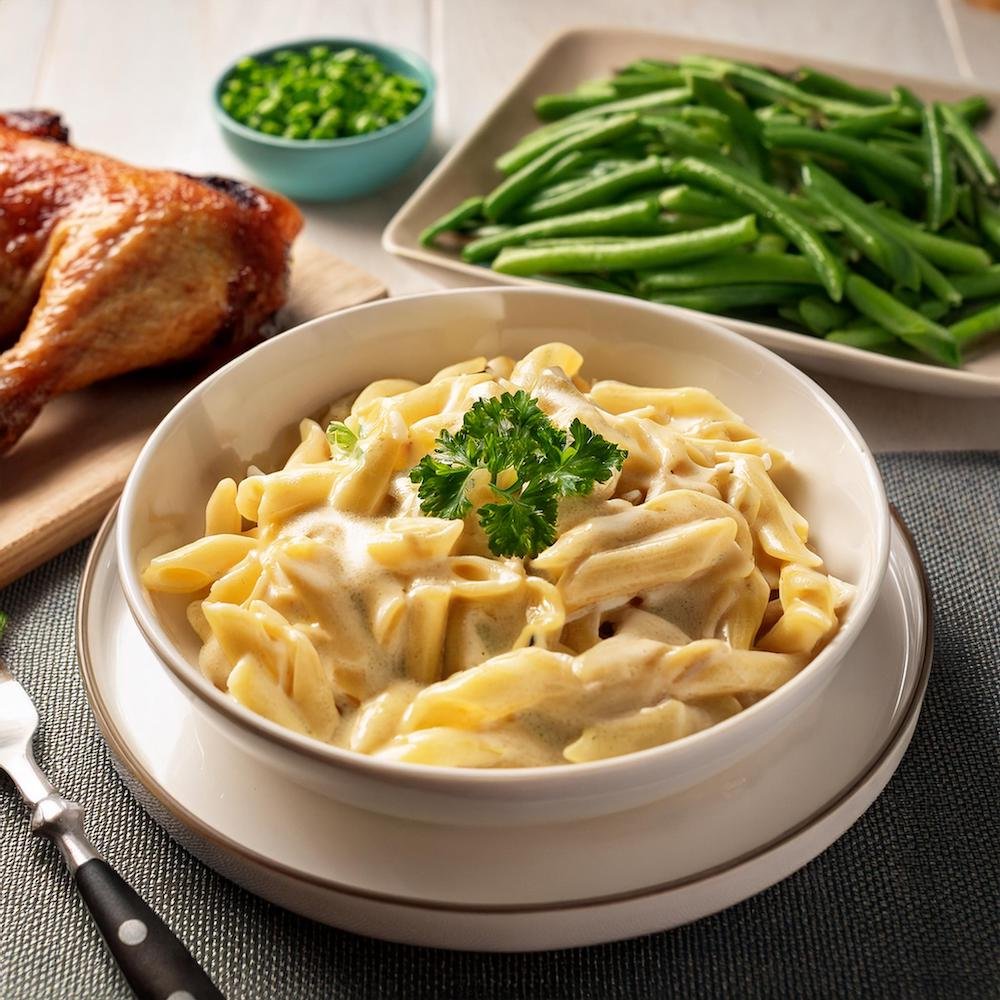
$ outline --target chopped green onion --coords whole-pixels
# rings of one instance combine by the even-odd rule
[[[247,56],[236,64],[225,81],[219,100],[224,110],[237,121],[257,131],[294,140],[326,140],[375,132],[405,118],[422,102],[425,91],[420,81],[392,71],[373,55],[353,47],[333,52],[329,46],[318,44],[302,50],[284,49],[262,59]]]

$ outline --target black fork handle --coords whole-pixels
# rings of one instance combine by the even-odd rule
[[[181,942],[158,916],[104,859],[94,858],[79,866],[75,875],[77,885],[112,954],[139,1000],[224,1000],[223,996]]]

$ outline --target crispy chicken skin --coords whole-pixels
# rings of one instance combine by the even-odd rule
[[[218,345],[237,345],[251,341],[286,299],[289,247],[303,225],[300,213],[290,201],[232,180],[133,167],[102,155],[73,148],[58,117],[44,112],[0,113],[0,348],[9,347],[0,357],[0,455],[12,447],[51,397],[128,371],[201,354]]]

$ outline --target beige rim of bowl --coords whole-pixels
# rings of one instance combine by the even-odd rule
[[[720,865],[671,881],[608,895],[550,903],[481,905],[454,903],[401,896],[367,890],[303,872],[262,855],[217,832],[177,800],[149,773],[131,750],[114,721],[97,684],[86,628],[97,560],[114,525],[117,503],[107,516],[94,541],[83,572],[76,610],[76,643],[84,689],[102,735],[118,763],[181,824],[199,838],[228,853],[275,874],[329,891],[374,902],[423,910],[481,914],[502,914],[554,912],[629,902],[706,882],[777,850],[829,816],[845,803],[879,770],[922,703],[930,671],[933,648],[933,629],[927,575],[909,530],[895,508],[890,508],[892,517],[919,572],[925,633],[917,680],[903,712],[873,758],[849,786],[800,823],[773,840]]]

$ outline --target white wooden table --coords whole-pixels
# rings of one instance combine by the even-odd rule
[[[611,0],[135,0],[0,0],[0,108],[47,107],[62,112],[75,142],[140,164],[173,167],[190,172],[240,175],[243,169],[223,145],[210,112],[209,97],[213,77],[236,56],[277,41],[321,34],[371,38],[409,47],[428,57],[439,77],[440,92],[434,147],[410,173],[390,189],[351,204],[306,206],[307,237],[378,275],[396,295],[463,281],[443,273],[436,279],[389,256],[380,247],[380,234],[389,218],[448,146],[472,127],[549,36],[580,23],[627,25],[753,45],[942,78],[969,78],[1000,86],[1000,15],[973,9],[963,0]],[[873,387],[827,376],[817,379],[843,404],[875,449],[1000,448],[1000,401],[958,401]]]

